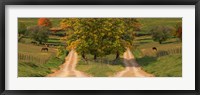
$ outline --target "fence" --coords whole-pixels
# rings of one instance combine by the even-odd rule
[[[49,59],[51,57],[47,56],[35,56],[28,54],[23,53],[19,53],[18,56],[18,61],[21,62],[30,62],[42,64],[46,63]]]
[[[154,56],[159,57],[167,55],[176,54],[181,54],[182,52],[182,47],[175,47],[177,48],[173,48],[165,50],[160,50],[156,51],[154,50],[141,52],[143,53],[143,56]]]

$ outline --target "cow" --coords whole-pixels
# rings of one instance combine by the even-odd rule
[[[38,43],[33,41],[30,43],[36,45]]]
[[[44,47],[40,50],[43,51],[47,51],[48,53],[48,48],[46,47]]]
[[[152,47],[152,51],[153,50],[157,51],[157,48],[156,47]]]

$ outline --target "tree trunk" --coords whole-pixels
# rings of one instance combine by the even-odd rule
[[[159,44],[162,44],[162,41],[159,41]]]
[[[97,59],[97,55],[95,53],[94,58],[95,61]]]
[[[40,46],[42,43],[40,40],[39,42]]]
[[[84,52],[83,51],[81,55],[84,60],[87,61],[87,57],[86,57]]]
[[[119,59],[119,54],[120,56],[119,51],[117,51],[116,54],[116,56],[115,60]]]

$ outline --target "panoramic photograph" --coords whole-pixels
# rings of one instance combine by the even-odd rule
[[[18,18],[18,73],[18,77],[182,77],[182,18],[54,18],[37,17],[39,18]]]

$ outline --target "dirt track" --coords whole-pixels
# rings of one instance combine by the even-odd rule
[[[136,61],[133,55],[129,49],[127,49],[126,53],[125,51],[123,56],[124,58],[125,70],[121,71],[122,72],[117,73],[115,77],[153,77],[154,75],[148,73],[142,70],[141,68]]]
[[[78,59],[78,56],[76,52],[74,51],[76,50],[71,50],[67,57],[65,59],[65,63],[64,63],[61,65],[59,70],[54,72],[54,73],[47,75],[47,77],[88,77],[88,75],[84,74],[85,73],[79,71],[75,69]]]

